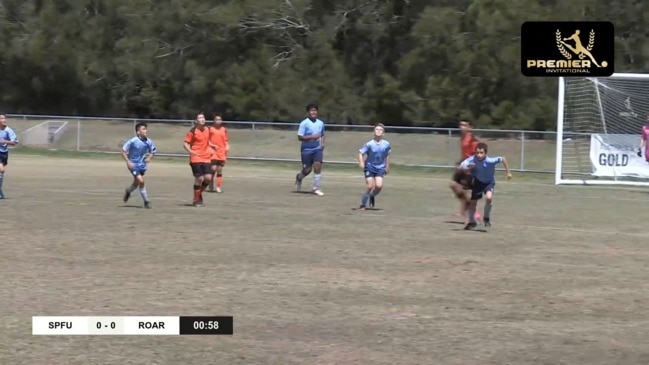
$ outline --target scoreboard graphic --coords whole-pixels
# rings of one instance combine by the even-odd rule
[[[39,335],[174,335],[233,335],[233,316],[227,316],[33,316],[32,321],[32,335]]]

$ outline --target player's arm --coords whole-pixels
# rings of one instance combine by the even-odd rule
[[[148,148],[149,152],[145,160],[148,163],[152,160],[153,156],[157,154],[157,149],[154,143],[150,140],[148,140],[149,142],[149,144]]]
[[[226,154],[228,153],[230,148],[229,143],[229,138],[227,129],[224,130],[225,138],[225,150]]]
[[[471,156],[460,163],[458,168],[463,171],[463,172],[468,173],[475,167],[474,158],[475,157]]]
[[[389,153],[386,157],[386,164],[385,171],[386,175],[389,174],[390,170],[390,157]]]
[[[319,137],[320,137],[320,141],[321,147],[323,150],[325,147],[325,129],[324,125],[323,125],[321,133]]]
[[[127,166],[127,168],[131,169],[135,168],[134,167],[133,163],[129,160],[129,155],[128,151],[130,151],[131,144],[130,140],[125,143],[120,151],[120,153]]]
[[[309,141],[314,140],[320,138],[320,134],[315,134],[307,136],[306,133],[306,126],[304,123],[300,123],[300,125],[298,131],[298,140],[301,141]]]
[[[188,152],[191,155],[196,154],[192,151],[191,147],[191,143],[193,139],[193,134],[190,130],[190,132],[188,132],[186,136],[183,144],[184,150]]]
[[[18,141],[17,136],[13,130],[9,129],[8,132],[9,135],[9,139],[7,140],[1,140],[1,143],[5,144],[9,146],[14,146],[18,144]]]
[[[508,180],[512,178],[512,175],[506,158],[504,157],[498,157],[499,162],[503,162],[502,163],[505,169],[507,176]]]

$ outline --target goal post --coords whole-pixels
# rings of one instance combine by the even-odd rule
[[[649,186],[649,163],[645,159],[644,150],[641,158],[636,153],[640,144],[642,127],[649,124],[649,74],[616,73],[608,77],[560,77],[558,85],[556,159],[555,184]]]

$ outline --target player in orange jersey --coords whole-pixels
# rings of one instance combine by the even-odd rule
[[[206,124],[204,113],[199,113],[196,117],[195,124],[186,135],[184,141],[184,147],[190,156],[190,166],[195,179],[193,187],[194,196],[193,201],[193,206],[204,206],[202,193],[208,186],[212,178],[211,161],[213,150],[210,144],[210,139],[211,129]]]
[[[455,164],[455,171],[450,186],[451,189],[461,203],[460,215],[464,217],[466,214],[470,201],[470,197],[469,193],[473,184],[473,178],[470,173],[464,171],[459,168],[459,164],[466,159],[475,154],[475,152],[478,141],[471,132],[472,128],[471,124],[467,121],[462,120],[459,124],[459,128],[461,133],[460,143],[461,149],[461,159]],[[480,219],[479,212],[476,212],[476,219]]]
[[[214,117],[214,125],[210,128],[212,128],[211,138],[210,142],[214,150],[211,158],[212,172],[212,178],[209,191],[218,193],[222,192],[221,188],[223,179],[223,167],[225,166],[229,149],[229,141],[227,129],[223,125],[223,121],[220,115],[216,114]],[[214,186],[216,180],[216,190]]]

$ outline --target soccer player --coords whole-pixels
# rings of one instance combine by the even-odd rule
[[[229,141],[227,129],[223,125],[223,121],[221,115],[216,115],[214,118],[214,124],[212,128],[211,139],[210,143],[214,149],[211,162],[212,166],[212,179],[210,185],[210,191],[220,193],[222,192],[221,188],[223,179],[223,168],[226,163],[227,155],[229,151]],[[216,189],[214,189],[214,183],[216,179]]]
[[[6,113],[0,113],[0,200],[5,199],[6,197],[2,189],[3,184],[4,176],[8,162],[8,155],[9,153],[8,146],[16,146],[18,143],[17,135],[6,123]]]
[[[301,141],[301,155],[302,169],[296,176],[295,186],[297,191],[300,191],[303,179],[314,169],[313,187],[312,192],[320,197],[325,194],[320,190],[321,176],[321,172],[323,160],[323,152],[325,145],[325,127],[324,122],[317,118],[318,114],[318,106],[314,104],[309,104],[306,108],[309,116],[300,123],[298,131],[298,140]]]
[[[212,177],[211,157],[213,152],[213,148],[210,141],[211,128],[207,127],[204,113],[199,113],[196,117],[194,126],[187,133],[184,140],[184,149],[190,154],[190,166],[194,177],[193,192],[193,205],[199,207],[205,206],[204,205],[202,192],[208,187]]]
[[[148,166],[152,158],[157,152],[157,150],[152,140],[148,138],[148,127],[146,123],[138,123],[135,127],[136,136],[128,140],[122,147],[121,154],[126,164],[128,169],[133,177],[133,182],[125,191],[123,199],[125,203],[129,200],[131,193],[138,188],[146,209],[150,209],[151,207],[145,186],[144,176],[147,170]]]
[[[462,171],[459,167],[460,163],[474,154],[478,143],[478,140],[473,136],[471,124],[467,121],[460,121],[459,126],[461,134],[460,142],[461,152],[461,159],[456,163],[456,168],[449,186],[460,202],[460,216],[465,216],[470,202],[470,196],[468,192],[471,188],[473,179],[471,175]],[[479,212],[476,212],[477,215],[476,219],[480,218]]]
[[[384,176],[388,174],[390,168],[389,163],[389,159],[391,151],[391,147],[389,142],[383,138],[385,130],[384,124],[375,124],[374,131],[374,138],[362,146],[359,150],[359,166],[363,169],[367,187],[366,191],[362,195],[359,210],[365,210],[369,200],[369,207],[372,208],[375,206],[375,198],[381,191],[383,187]]]
[[[648,118],[647,125],[646,125],[642,127],[641,136],[641,141],[639,149],[638,147],[637,155],[642,158],[643,149],[644,147],[644,153],[645,159],[648,163],[649,161],[649,143],[647,143],[647,142],[649,138],[649,116]]]
[[[485,227],[491,227],[490,217],[495,186],[495,168],[497,164],[502,163],[505,168],[507,175],[507,179],[511,179],[512,177],[508,164],[505,157],[487,157],[488,148],[487,144],[480,142],[476,147],[475,154],[461,162],[460,167],[464,172],[473,174],[473,185],[471,189],[471,199],[468,210],[468,218],[469,222],[465,225],[465,230],[471,230],[477,226],[475,215],[477,207],[477,202],[481,199],[484,194],[486,200],[484,208],[483,219]]]

